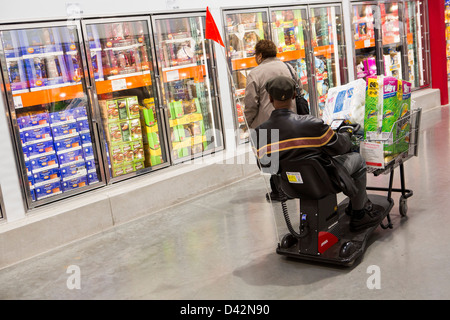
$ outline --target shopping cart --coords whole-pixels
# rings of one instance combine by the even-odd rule
[[[407,199],[413,195],[413,191],[406,188],[405,184],[404,167],[404,162],[413,157],[418,155],[419,135],[422,108],[416,108],[400,118],[394,123],[390,132],[378,133],[364,139],[362,135],[354,135],[354,144],[365,157],[368,164],[368,172],[378,176],[382,174],[390,174],[389,185],[387,188],[367,186],[367,190],[380,191],[386,191],[388,201],[393,202],[392,197],[392,192],[400,192],[401,194],[399,201],[399,212],[402,217],[406,216],[408,210]],[[366,157],[369,145],[372,148],[377,146],[381,148],[383,161],[374,163]],[[398,167],[400,171],[400,188],[393,188],[394,171]],[[381,227],[385,229],[393,227],[389,215],[387,215],[388,224],[381,224]]]

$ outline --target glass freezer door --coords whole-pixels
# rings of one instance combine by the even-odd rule
[[[403,18],[402,10],[403,8],[403,3],[397,2],[388,2],[379,4],[381,14],[383,55],[384,67],[384,75],[388,76],[392,76],[398,79],[408,79],[408,75],[403,73],[406,71],[403,59],[404,45],[402,40],[403,32],[402,24]]]
[[[223,137],[221,128],[219,103],[213,70],[214,63],[213,59],[214,53],[209,41],[205,40],[205,16],[183,16],[177,17],[154,16],[155,39],[162,103],[167,111],[168,136],[170,140],[170,146],[172,161],[177,163],[215,151],[223,147]]]
[[[346,71],[344,30],[342,21],[341,6],[329,6],[325,7],[310,7],[311,39],[313,51],[314,79],[314,85],[316,93],[317,108],[316,115],[321,118],[329,88],[339,86],[347,82],[347,75]]]
[[[306,48],[308,41],[307,13],[306,9],[280,9],[271,12],[271,24],[272,38],[278,49],[277,57],[281,60],[290,63],[296,71],[301,82],[305,99],[306,99],[310,102],[309,86],[310,70],[310,62],[309,55],[305,54],[309,50]]]
[[[257,66],[254,56],[254,47],[259,40],[268,39],[269,34],[268,17],[268,12],[264,10],[247,10],[243,12],[233,10],[224,13],[225,25],[225,35],[226,53],[231,74],[232,96],[232,100],[236,108],[235,110],[236,114],[238,141],[241,143],[248,141],[248,129],[246,125],[244,114],[244,101],[247,76],[252,69]]]
[[[78,25],[69,25],[65,23],[47,23],[30,25],[4,26],[0,32],[3,50],[1,56],[4,72],[3,76],[18,153],[17,161],[21,171],[28,208],[68,196],[102,184],[101,164],[91,112],[90,102],[86,88],[85,69],[83,62],[84,51],[80,47],[80,29]]]
[[[352,6],[353,20],[352,22],[353,26],[354,46],[355,54],[356,78],[358,79],[377,74],[376,43],[376,30],[374,27],[374,14],[377,8],[377,5],[363,4],[358,4]]]
[[[95,87],[98,99],[98,111],[101,118],[106,166],[109,170],[109,177],[115,181],[130,177],[168,164],[164,130],[161,120],[161,113],[158,107],[157,92],[155,84],[150,41],[149,22],[148,18],[137,18],[133,20],[129,18],[125,20],[112,19],[106,20],[85,22],[85,35],[87,39],[87,53],[91,76],[95,82]]]

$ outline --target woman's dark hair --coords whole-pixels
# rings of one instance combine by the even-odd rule
[[[277,49],[275,43],[270,40],[262,40],[258,41],[255,47],[255,55],[260,54],[262,54],[262,58],[264,59],[274,57],[276,57],[277,53]]]

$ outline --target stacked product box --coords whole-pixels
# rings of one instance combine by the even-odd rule
[[[31,197],[34,200],[40,200],[61,193],[62,191],[60,180],[60,170],[56,153],[53,141],[48,112],[44,111],[38,111],[40,112],[21,113],[18,119],[19,129],[21,137],[26,168],[30,187]]]
[[[140,108],[140,117],[142,125],[143,131],[143,150],[145,157],[145,166],[148,167],[157,165],[163,162],[160,142],[159,133],[159,128],[156,115],[155,109],[154,98],[143,99],[143,104]]]
[[[384,155],[389,158],[396,154],[404,151],[408,149],[409,121],[407,117],[410,111],[411,87],[411,83],[403,80],[388,76],[370,76],[367,80],[366,102],[365,107],[364,129],[365,139],[384,141]]]
[[[102,100],[99,101],[105,131],[107,140],[109,156],[109,163],[111,168],[112,176],[115,177],[137,171],[144,168],[144,157],[142,136],[142,132],[138,99],[136,96],[127,96],[118,98]]]
[[[22,56],[22,52],[20,49],[19,37],[18,36],[17,31],[11,30],[3,33],[3,44],[7,67],[11,89],[13,91],[23,90],[28,88],[27,81],[25,66],[23,60]]]

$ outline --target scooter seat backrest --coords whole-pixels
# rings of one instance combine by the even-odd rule
[[[293,198],[310,199],[319,200],[330,194],[335,194],[339,192],[332,183],[326,170],[318,160],[313,158],[308,159],[296,160],[285,160],[280,162],[280,180],[281,187],[285,194]]]

